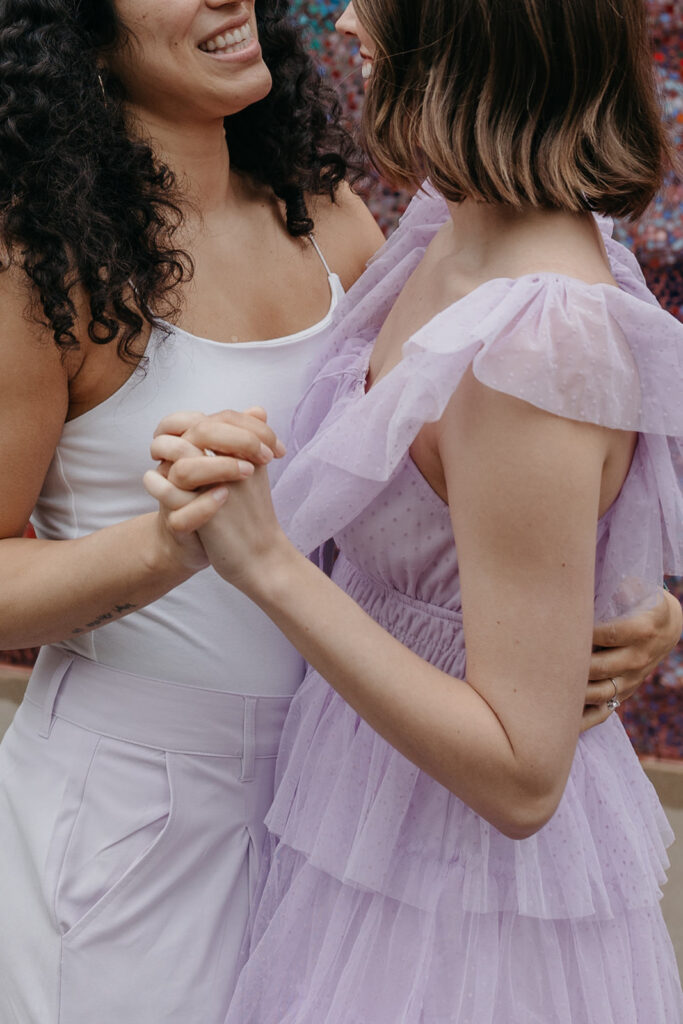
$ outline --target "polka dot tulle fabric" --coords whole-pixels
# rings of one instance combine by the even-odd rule
[[[675,964],[658,906],[671,829],[617,717],[581,736],[561,803],[547,826],[521,842],[505,836],[382,739],[312,668],[291,705],[280,748],[276,797],[267,818],[273,859],[254,918],[251,948],[226,1024],[397,1024],[456,1021],[471,1024],[580,1024],[678,1020],[683,1009]],[[456,556],[447,507],[431,490],[410,459],[409,447],[423,423],[438,419],[467,369],[488,385],[562,416],[641,431],[637,452],[620,495],[597,529],[596,609],[599,617],[620,614],[652,594],[664,568],[679,570],[683,556],[683,510],[667,435],[683,436],[683,406],[667,378],[683,357],[683,326],[652,300],[634,258],[601,225],[618,289],[545,274],[489,281],[435,317],[408,340],[401,362],[368,390],[365,386],[368,358],[378,326],[430,240],[449,216],[445,202],[427,189],[412,202],[399,228],[340,306],[340,327],[332,333],[320,376],[299,407],[294,428],[293,457],[273,491],[277,510],[292,539],[308,551],[333,534],[340,550],[332,578],[376,621],[425,660],[452,675],[463,677],[466,663]]]

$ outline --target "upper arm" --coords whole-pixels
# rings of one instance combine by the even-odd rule
[[[607,452],[607,432],[599,428],[556,417],[515,398],[487,388],[467,372],[440,423],[438,444],[446,480],[461,577],[468,682],[485,698],[500,719],[518,760],[541,787],[562,793],[579,733],[591,647],[596,531],[602,471]]]
[[[332,270],[339,275],[347,291],[362,274],[368,261],[385,241],[383,234],[363,200],[344,182],[339,187],[334,202],[318,196],[313,209],[316,237]]]
[[[50,334],[28,316],[29,294],[23,272],[15,268],[0,273],[0,443],[0,478],[3,482],[0,510],[0,537],[21,536],[30,516],[61,433],[68,410],[68,376],[59,352]]]

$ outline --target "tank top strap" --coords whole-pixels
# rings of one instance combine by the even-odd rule
[[[328,277],[334,276],[332,271],[313,233],[308,236],[320,259],[327,273]]]

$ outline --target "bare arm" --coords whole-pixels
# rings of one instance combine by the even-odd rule
[[[263,473],[231,490],[227,501],[201,535],[216,570],[260,605],[306,658],[370,724],[394,746],[505,833],[518,839],[533,833],[553,814],[564,788],[578,738],[591,648],[595,531],[608,432],[553,417],[516,400],[484,388],[471,378],[462,383],[442,422],[440,452],[450,492],[458,496],[451,514],[461,567],[469,678],[459,681],[428,664],[388,634],[291,547],[275,522]],[[197,485],[188,466],[179,463],[174,481],[184,487]],[[205,422],[187,439],[203,447],[212,433]],[[188,508],[175,514],[178,527],[193,525]],[[548,660],[546,637],[553,634],[553,658]]]
[[[101,626],[155,600],[208,564],[196,537],[179,544],[156,513],[134,519],[79,539],[59,541],[28,540],[22,537],[62,431],[69,403],[69,377],[76,367],[73,358],[64,362],[50,337],[26,316],[27,296],[21,276],[14,270],[0,274],[0,305],[2,312],[0,335],[0,479],[4,481],[0,511],[0,649],[14,649],[62,640]]]

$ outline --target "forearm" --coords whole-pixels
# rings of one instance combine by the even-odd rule
[[[0,541],[0,649],[16,649],[61,641],[98,628],[154,601],[191,576],[192,572],[165,556],[158,537],[156,513],[127,521],[78,539],[59,541],[8,539]]]
[[[424,661],[385,631],[302,555],[290,548],[269,567],[262,566],[257,579],[240,582],[240,587],[263,609],[307,660],[334,688],[390,744],[501,830],[519,839],[538,829],[552,812],[556,799],[532,781],[533,775],[518,756],[499,718],[483,697],[468,682],[450,676]],[[216,550],[216,563],[220,572],[220,553]]]

